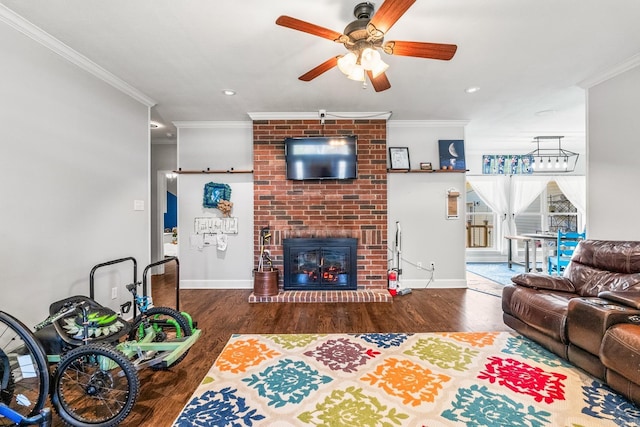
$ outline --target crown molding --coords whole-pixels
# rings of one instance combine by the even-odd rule
[[[314,111],[312,112],[248,112],[249,117],[254,121],[263,120],[320,120],[320,111]],[[389,111],[385,112],[339,112],[325,111],[325,119],[334,120],[373,119],[388,120],[393,113]]]
[[[393,128],[432,128],[439,127],[437,128],[446,127],[464,127],[471,122],[467,120],[392,120],[388,122],[388,127]]]
[[[584,89],[588,89],[634,68],[640,66],[640,53],[631,57],[619,64],[605,71],[584,80],[578,83],[578,86]]]
[[[249,121],[175,121],[171,123],[179,129],[194,128],[227,128],[225,129],[234,128],[245,128],[249,129],[252,128],[252,123]]]
[[[122,92],[148,107],[152,107],[158,103],[143,93],[98,65],[89,59],[60,41],[14,12],[0,3],[0,21],[5,23],[11,27],[32,39],[80,68],[112,86]]]

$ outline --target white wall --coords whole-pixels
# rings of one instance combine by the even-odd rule
[[[180,260],[181,288],[252,288],[253,252],[253,174],[218,174],[180,174],[178,178],[178,228],[179,238],[178,253]],[[178,165],[183,171],[222,170],[253,170],[253,139],[251,122],[178,122]],[[229,234],[227,251],[220,251],[215,247],[205,247],[201,249],[190,246],[190,236],[194,231],[194,218],[199,217],[222,217],[220,210],[203,207],[204,185],[209,182],[228,184],[232,190],[231,201],[234,205],[230,216],[238,218],[238,234]]]
[[[465,173],[390,173],[388,177],[388,196],[389,246],[392,250],[395,242],[396,222],[399,221],[402,228],[402,264],[403,272],[401,279],[403,287],[457,287],[466,287],[465,246]],[[408,147],[412,169],[418,169],[420,162],[431,162],[434,168],[439,168],[439,158],[438,139],[464,139],[464,122],[396,121],[389,121],[387,143],[389,147]],[[447,220],[446,215],[447,191],[452,188],[459,190],[461,195],[459,199],[459,219]],[[432,273],[417,268],[418,261],[428,268],[433,261],[437,267],[432,282],[428,283]]]
[[[253,176],[249,174],[185,174],[178,177],[179,254],[181,265],[181,288],[252,288],[253,250]],[[403,284],[408,287],[425,287],[430,274],[413,266],[419,261],[428,266],[431,261],[436,262],[436,274],[430,287],[466,287],[465,258],[464,192],[465,174],[434,173],[430,174],[388,174],[389,243],[391,249],[395,236],[395,223],[399,220],[404,230],[404,243]],[[252,141],[251,123],[178,122],[178,165],[183,171],[202,170],[252,169]],[[219,210],[202,208],[203,189],[207,182],[227,183],[232,187],[233,216],[239,217],[239,235],[230,235],[227,251],[223,253],[212,247],[200,249],[190,247],[187,233],[192,233],[194,217],[203,216],[220,216]],[[388,146],[409,146],[412,165],[417,168],[421,161],[430,161],[438,167],[438,139],[464,139],[464,122],[396,122],[388,122]],[[447,190],[453,187],[460,189],[460,219],[446,220]]]
[[[3,179],[0,236],[0,277],[3,293],[0,299],[0,309],[13,314],[30,326],[44,319],[52,302],[73,295],[89,295],[89,272],[95,264],[132,255],[143,265],[149,260],[149,108],[81,69],[5,24],[0,22],[0,50],[3,56],[0,71],[0,120],[3,129],[1,167]],[[128,299],[123,286],[132,280],[132,265],[101,270],[96,273],[97,301],[115,308]],[[111,301],[111,286],[119,287],[119,300]],[[144,201],[145,211],[134,211],[134,200]]]
[[[594,239],[629,240],[640,240],[640,227],[638,223],[638,212],[640,212],[640,200],[637,183],[640,179],[639,161],[640,157],[640,121],[638,117],[640,110],[640,67],[636,67],[588,89],[588,158],[587,191],[587,229],[588,237]]]

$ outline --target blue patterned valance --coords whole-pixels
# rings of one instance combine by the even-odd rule
[[[533,156],[529,154],[524,155],[483,155],[483,165],[482,172],[483,174],[502,175],[508,175],[533,174]]]

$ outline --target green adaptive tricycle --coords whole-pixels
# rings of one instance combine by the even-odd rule
[[[49,317],[35,327],[34,336],[46,355],[47,364],[56,367],[51,374],[49,392],[54,409],[65,422],[73,426],[102,427],[117,425],[127,417],[135,404],[139,390],[138,370],[149,367],[158,370],[166,369],[182,361],[193,344],[199,339],[201,332],[188,314],[179,312],[179,261],[174,256],[149,265],[144,270],[141,296],[137,291],[137,262],[133,257],[127,257],[96,265],[90,272],[90,297],[74,296],[51,304]],[[133,320],[129,323],[112,310],[97,303],[94,299],[94,273],[98,268],[128,261],[133,262],[133,282],[125,287],[133,296]],[[146,291],[146,280],[149,269],[169,262],[176,262],[176,309],[165,307],[153,307]],[[123,313],[129,313],[132,303],[128,302],[120,307]],[[44,401],[40,396],[32,396],[29,401]],[[17,383],[19,379],[11,376],[13,383]],[[28,396],[28,390],[23,390],[22,396]],[[34,406],[33,414],[41,409]],[[41,367],[38,372],[47,371]]]

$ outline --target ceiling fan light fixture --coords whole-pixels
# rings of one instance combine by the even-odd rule
[[[357,60],[357,56],[352,52],[348,52],[348,53],[339,58],[337,62],[339,68],[341,72],[348,76],[352,73],[353,70],[356,65]]]
[[[364,82],[362,81],[365,81],[365,72],[364,68],[360,65],[359,64],[355,64],[351,72],[347,77],[352,80]]]
[[[378,50],[373,48],[365,48],[362,52],[361,59],[361,63],[362,67],[366,70],[371,71],[374,78],[386,71],[390,67],[381,58],[381,56]]]
[[[368,47],[362,50],[361,57],[361,64],[365,70],[371,70],[376,63],[381,60],[379,52],[375,49]]]
[[[380,75],[386,71],[389,67],[390,66],[381,59],[372,67],[371,71],[374,78],[378,77]]]

